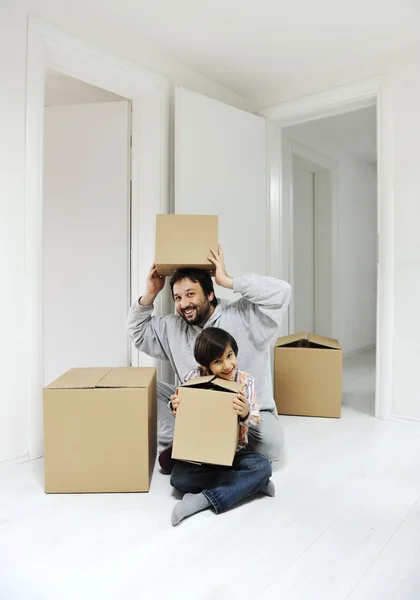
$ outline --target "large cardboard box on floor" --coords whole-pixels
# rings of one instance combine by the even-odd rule
[[[214,215],[179,215],[157,214],[156,219],[156,230],[155,263],[158,275],[170,276],[180,267],[191,267],[213,271],[214,267],[207,258],[211,248],[218,249],[218,217]]]
[[[242,388],[241,384],[225,380],[211,376],[190,380],[178,388],[178,394],[180,401],[175,421],[175,428],[172,454],[172,458],[195,462],[231,466],[237,449],[239,428],[237,416],[232,406],[234,397]]]
[[[144,492],[149,490],[156,454],[157,435],[156,414],[156,369],[123,367],[119,368],[83,368],[71,369],[44,389],[44,448],[45,492],[50,493],[93,492]]]
[[[313,334],[303,332],[279,338],[276,342],[274,350],[274,395],[277,408],[279,414],[340,418],[341,414],[342,351],[340,345],[337,340]]]

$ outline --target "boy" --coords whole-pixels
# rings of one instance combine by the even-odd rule
[[[189,373],[184,380],[212,374],[223,379],[239,382],[243,385],[243,391],[236,395],[232,404],[240,423],[238,446],[232,467],[192,463],[176,460],[171,475],[171,485],[185,494],[182,500],[175,505],[172,515],[172,524],[176,525],[184,518],[207,508],[213,507],[217,515],[245,498],[260,491],[274,497],[274,485],[270,480],[272,472],[270,463],[264,455],[246,450],[248,438],[247,434],[249,424],[259,425],[259,407],[256,400],[253,377],[247,373],[236,368],[236,360],[239,348],[234,338],[227,332],[219,328],[210,327],[203,330],[196,340],[194,351],[195,358],[200,366]],[[175,416],[180,402],[176,393],[171,398],[169,406]]]

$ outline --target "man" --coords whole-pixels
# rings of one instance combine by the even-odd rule
[[[127,322],[128,333],[133,340],[136,348],[155,358],[169,360],[178,380],[182,383],[186,374],[197,366],[193,355],[196,336],[206,327],[219,327],[229,332],[236,340],[239,348],[238,366],[254,376],[257,396],[260,407],[260,425],[248,427],[248,447],[254,451],[262,453],[271,461],[280,459],[283,443],[283,435],[273,397],[270,361],[270,349],[277,338],[280,325],[290,302],[291,288],[288,283],[273,278],[251,274],[233,278],[227,275],[221,246],[208,257],[214,267],[214,276],[217,284],[241,294],[241,298],[233,302],[216,298],[210,273],[197,269],[179,269],[169,281],[177,313],[163,317],[153,316],[153,302],[165,284],[165,278],[158,275],[154,264],[148,275],[146,293],[132,305]],[[158,435],[160,451],[172,443],[174,428],[174,417],[167,407],[169,399],[175,392],[176,386],[158,382]]]

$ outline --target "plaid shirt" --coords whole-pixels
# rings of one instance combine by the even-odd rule
[[[248,442],[248,428],[249,424],[256,425],[260,424],[260,410],[255,391],[255,384],[254,379],[251,375],[244,371],[237,369],[233,380],[243,385],[243,393],[248,402],[250,409],[248,416],[244,421],[240,421],[238,443],[238,450],[245,447]],[[199,367],[187,373],[184,382],[194,378],[201,377],[209,374]]]

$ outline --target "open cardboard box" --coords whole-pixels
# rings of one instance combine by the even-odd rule
[[[46,387],[43,392],[44,414],[44,448],[45,492],[50,493],[91,492],[148,492],[156,456],[157,435],[156,414],[156,368],[145,368],[123,367],[119,368],[78,368],[70,370]]]
[[[340,418],[341,414],[342,376],[342,352],[339,342],[333,339],[305,332],[279,338],[275,343],[274,354],[274,395],[277,408],[279,414]]]
[[[231,466],[237,449],[239,429],[238,419],[232,405],[235,395],[243,389],[240,383],[228,381],[212,375],[190,380],[177,388],[180,401],[175,420],[175,429],[172,453],[172,458],[195,462]]]
[[[211,248],[218,249],[218,217],[214,215],[187,215],[157,214],[156,222],[155,266],[159,275],[170,276],[179,268],[186,267],[213,270],[215,266],[207,259]]]

